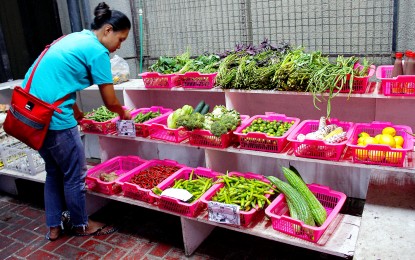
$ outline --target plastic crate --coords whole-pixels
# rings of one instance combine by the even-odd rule
[[[272,227],[276,230],[293,236],[305,240],[317,243],[322,235],[338,214],[344,204],[347,197],[344,193],[332,190],[328,187],[315,184],[309,184],[308,186],[310,190],[322,204],[327,213],[327,219],[320,227],[310,226],[299,220],[291,218],[284,194],[282,192],[265,210],[265,214],[272,220]]]
[[[5,168],[13,170],[31,175],[35,175],[45,170],[45,163],[43,159],[37,151],[32,149],[26,145],[20,142],[11,142],[7,145],[2,143],[0,151],[2,162]],[[14,138],[10,139],[13,140]]]
[[[102,122],[98,122],[94,120],[85,118],[81,119],[79,123],[81,131],[88,133],[104,134],[108,134],[113,133],[116,131],[116,122],[119,120],[119,116],[117,116],[112,119]],[[124,106],[123,106],[123,110],[130,109]]]
[[[116,180],[135,168],[146,162],[147,161],[136,156],[118,156],[101,163],[95,166],[87,171],[87,175],[86,180],[87,185],[90,190],[98,192],[105,194],[110,195],[116,194],[122,191],[121,186],[116,184]],[[119,176],[114,180],[109,182],[101,181],[100,177],[102,173],[114,173]]]
[[[255,150],[259,151],[274,152],[278,153],[281,152],[288,142],[287,137],[299,123],[301,119],[292,117],[287,117],[283,114],[269,113],[265,113],[265,115],[257,115],[250,118],[244,122],[238,127],[234,133],[238,138],[239,143],[241,149]],[[246,133],[241,132],[246,128],[250,126],[254,120],[259,118],[270,121],[276,120],[277,121],[290,122],[294,121],[294,124],[281,137],[277,137],[269,136],[265,133],[254,132]]]
[[[245,227],[249,225],[257,214],[258,214],[260,209],[257,207],[247,211],[239,211],[240,221],[240,225]],[[225,184],[222,182],[214,185],[201,197],[201,200],[206,206],[210,200],[211,202],[211,199]],[[227,174],[230,176],[241,176],[247,179],[257,179],[266,183],[270,183],[268,179],[262,175],[257,174],[248,172],[248,173],[231,172]],[[265,194],[264,196],[268,198],[272,195],[270,194]]]
[[[358,123],[354,125],[352,134],[347,143],[347,145],[351,150],[352,156],[352,160],[354,163],[373,164],[391,166],[403,167],[406,155],[406,153],[413,150],[414,145],[413,138],[409,133],[412,133],[412,129],[408,126],[400,125],[394,125],[389,122],[375,122],[369,123]],[[404,141],[402,149],[391,148],[387,145],[373,144],[369,144],[365,146],[361,146],[357,145],[359,133],[366,132],[371,136],[375,136],[382,133],[382,129],[389,126],[395,128],[396,134],[403,137]]]
[[[149,134],[149,128],[152,123],[155,123],[163,120],[166,119],[173,110],[172,109],[164,108],[160,106],[153,106],[149,108],[143,108],[137,109],[131,112],[131,116],[133,120],[139,113],[157,112],[158,110],[161,114],[161,115],[155,118],[146,121],[141,123],[135,123],[136,136],[141,137],[147,137]]]
[[[201,201],[201,197],[200,197],[192,202],[191,203],[183,202],[177,199],[164,196],[159,196],[150,191],[150,195],[155,198],[154,199],[159,208],[177,213],[185,216],[194,217],[198,215],[205,207],[205,204]],[[197,175],[203,177],[210,178],[214,181],[216,181],[217,177],[220,173],[215,172],[210,169],[203,168],[199,167],[195,169],[187,167],[181,169],[168,178],[157,186],[159,189],[164,190],[173,186],[176,180],[183,179],[188,180],[193,170],[193,179]]]
[[[151,124],[148,129],[150,138],[155,139],[166,141],[170,142],[179,143],[188,139],[189,135],[188,136],[189,131],[187,131],[184,127],[180,127],[176,129],[168,128],[167,125],[167,118],[169,117],[167,117],[152,123]]]
[[[343,141],[339,143],[328,143],[323,140],[314,140],[306,139],[302,141],[297,140],[297,136],[300,134],[306,135],[307,134],[318,130],[319,120],[305,120],[298,125],[289,135],[287,139],[289,141],[293,144],[294,152],[295,156],[300,157],[313,158],[327,160],[338,161],[343,153],[347,143],[347,140]],[[327,124],[335,124],[340,127],[342,127],[346,134],[347,139],[351,138],[354,123],[350,122],[345,122],[337,120],[339,119],[331,118]]]
[[[365,93],[367,89],[367,87],[369,83],[369,79],[374,75],[376,70],[376,66],[375,65],[371,65],[367,76],[363,76],[361,77],[357,76],[353,77],[352,89],[352,93],[361,94]],[[341,90],[338,92],[343,93],[350,93],[350,75],[347,75],[346,81],[343,86]],[[356,68],[360,68],[363,66],[358,63],[356,63],[354,67],[356,70]],[[339,82],[338,86],[342,85]]]
[[[146,72],[138,75],[142,77],[145,87],[146,88],[172,88],[173,86],[172,82],[172,78],[175,74],[163,74],[156,72]]]
[[[396,77],[392,77],[392,72],[394,65],[382,65],[377,68],[376,72],[376,76],[381,82],[381,87],[383,95],[388,96],[415,96],[415,75],[400,75]]]
[[[176,74],[176,76],[174,76],[173,81],[174,86],[185,88],[207,89],[210,89],[214,87],[215,81],[215,80],[217,73],[205,74],[203,74],[199,72],[187,72],[183,74]]]
[[[190,145],[205,147],[226,148],[233,144],[236,139],[233,131],[229,131],[228,133],[224,134],[219,137],[214,136],[209,130],[195,129],[197,130],[188,131],[189,141]],[[240,115],[241,119],[241,125],[245,120],[249,119],[249,115]]]
[[[142,201],[150,203],[154,203],[154,197],[150,196],[151,189],[143,188],[136,184],[129,182],[135,175],[140,173],[145,170],[155,166],[166,166],[183,168],[187,166],[180,164],[175,161],[165,159],[167,160],[150,160],[131,171],[127,174],[117,180],[117,184],[121,186],[123,192],[123,196]],[[162,181],[159,183],[154,183],[154,187],[161,183]]]

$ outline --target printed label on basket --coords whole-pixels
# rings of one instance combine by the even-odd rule
[[[239,205],[221,203],[219,202],[209,201],[208,204],[208,217],[209,221],[216,222],[224,224],[229,224],[240,225],[240,218],[239,209],[240,209]]]
[[[184,189],[173,188],[169,188],[165,190],[160,194],[163,196],[171,197],[185,202],[191,199],[193,196],[190,192]]]
[[[136,131],[135,127],[134,122],[133,120],[120,120],[116,122],[117,128],[117,135],[122,136],[128,136],[135,137],[136,135]]]

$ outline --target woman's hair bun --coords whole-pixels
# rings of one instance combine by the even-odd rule
[[[104,2],[100,2],[97,6],[94,11],[95,19],[93,20],[96,20],[107,19],[111,17],[111,11],[109,6]]]

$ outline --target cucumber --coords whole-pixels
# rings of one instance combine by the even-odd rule
[[[205,103],[202,99],[198,104],[193,111],[193,113],[197,113],[195,112],[201,113],[202,110],[205,105]]]
[[[209,112],[210,106],[207,104],[205,104],[203,108],[200,113],[200,114],[204,115]]]

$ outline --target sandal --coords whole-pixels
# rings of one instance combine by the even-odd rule
[[[54,241],[58,239],[63,233],[63,231],[60,226],[56,227],[51,227],[49,231],[47,233],[45,237],[46,239],[50,241]],[[57,236],[54,238],[51,237],[51,233],[54,233],[57,232]]]
[[[107,224],[97,229],[96,231],[88,233],[89,232],[78,232],[74,230],[73,231],[73,235],[76,236],[93,236],[108,235],[118,231],[118,228],[114,226],[110,225]]]

